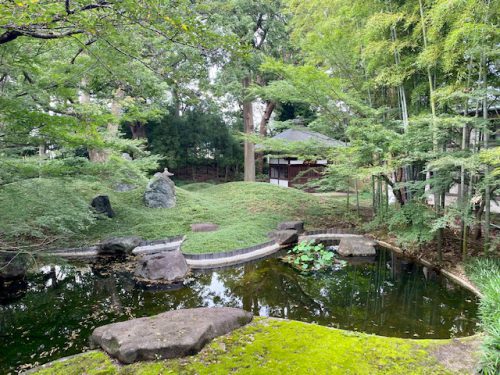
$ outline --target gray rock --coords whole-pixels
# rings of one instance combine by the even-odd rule
[[[142,239],[133,235],[128,237],[115,237],[107,239],[101,242],[98,246],[97,250],[99,255],[119,255],[130,254],[134,248],[138,246],[142,243]]]
[[[180,250],[164,251],[159,253],[147,254],[142,255],[138,261],[134,275],[139,278],[148,280],[169,282],[181,279],[185,277],[189,270],[188,265]]]
[[[337,252],[342,256],[355,256],[376,256],[375,242],[369,239],[362,237],[353,237],[351,238],[345,238],[341,239]]]
[[[30,262],[30,258],[28,254],[22,253],[18,253],[14,251],[8,252],[0,252],[0,280],[10,280],[23,278],[26,274],[28,270]]]
[[[115,214],[111,206],[111,204],[108,196],[104,195],[100,195],[96,197],[91,201],[91,207],[94,209],[96,213],[100,214],[104,214],[110,218],[114,217],[116,215]]]
[[[219,227],[217,224],[209,223],[199,223],[195,224],[191,224],[191,230],[194,232],[209,232],[216,231],[220,228]]]
[[[196,354],[213,338],[226,334],[252,321],[252,314],[240,309],[223,307],[221,308],[201,308],[174,310],[150,317],[145,317],[98,327],[93,332],[90,339],[92,346],[101,348],[113,357],[124,363],[153,360],[175,358]]]
[[[156,173],[153,178],[149,181],[144,194],[144,201],[146,206],[152,208],[173,208],[176,204],[176,200],[175,185],[169,177],[172,174],[166,170],[162,173]]]
[[[124,152],[123,154],[122,152],[122,158],[125,160],[132,161],[133,159],[129,153]]]
[[[286,245],[290,245],[294,244],[298,242],[298,232],[295,230],[277,230],[270,233],[269,236],[272,239],[278,244],[283,246]]]
[[[302,221],[288,221],[280,223],[279,222],[277,229],[280,230],[295,230],[299,233],[305,232],[304,231],[304,222]]]

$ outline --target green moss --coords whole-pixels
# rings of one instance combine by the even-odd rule
[[[112,374],[140,374],[144,375],[163,374],[304,374],[308,373],[323,374],[453,374],[453,372],[440,365],[430,352],[440,346],[448,344],[451,340],[411,340],[382,337],[333,329],[321,326],[293,321],[257,318],[255,322],[228,335],[215,339],[197,355],[180,359],[140,363],[125,366],[112,365],[110,361],[94,354],[84,354],[66,361],[65,374],[76,374],[84,362],[93,371],[101,366],[107,371],[113,366]],[[42,370],[39,374],[48,374]]]
[[[117,368],[113,361],[104,353],[99,351],[92,351],[83,354],[70,357],[57,361],[51,363],[36,371],[36,374],[41,375],[79,375],[83,374],[90,375],[100,375],[117,374]]]

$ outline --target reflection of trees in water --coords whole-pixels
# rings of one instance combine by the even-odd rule
[[[242,307],[258,315],[263,306],[266,314],[277,317],[316,322],[326,325],[335,325],[341,328],[354,329],[391,336],[411,336],[416,334],[420,337],[448,337],[450,328],[455,324],[458,334],[469,334],[475,329],[475,319],[461,319],[458,325],[455,318],[461,309],[466,308],[464,300],[468,292],[461,290],[448,291],[437,284],[435,275],[427,269],[425,277],[422,268],[398,258],[389,252],[381,251],[374,262],[361,264],[330,272],[321,272],[306,276],[275,260],[269,260],[256,264],[246,265],[235,270],[222,272],[219,277],[227,288],[226,294],[232,296],[234,300],[242,300]],[[469,308],[476,309],[471,303]]]
[[[464,289],[442,285],[445,281],[430,271],[423,272],[421,267],[402,261],[390,253],[381,252],[374,262],[349,266],[345,268],[305,275],[274,258],[234,268],[195,275],[186,287],[173,290],[146,290],[137,286],[129,274],[99,270],[83,269],[69,272],[60,268],[47,270],[45,274],[30,280],[23,298],[0,308],[0,347],[1,359],[0,372],[8,372],[5,366],[29,362],[29,355],[53,351],[44,361],[81,351],[87,344],[88,337],[94,327],[112,322],[136,317],[152,315],[175,309],[208,306],[225,306],[242,307],[254,313],[323,324],[393,336],[410,336],[415,332],[421,337],[448,337],[451,329],[458,335],[472,333],[475,328],[475,298]],[[469,304],[467,298],[473,299]]]

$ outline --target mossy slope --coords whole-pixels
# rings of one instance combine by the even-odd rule
[[[4,203],[0,215],[0,228],[11,228],[12,233],[22,227],[30,240],[32,234],[39,232],[46,237],[43,242],[50,243],[51,247],[80,246],[91,244],[110,236],[137,235],[147,239],[157,239],[175,235],[188,235],[182,250],[188,252],[217,252],[254,245],[268,240],[267,233],[275,228],[279,221],[303,217],[309,224],[316,226],[321,219],[332,212],[332,208],[324,199],[293,189],[282,188],[266,183],[250,183],[238,182],[215,185],[204,184],[202,189],[187,190],[177,187],[177,207],[170,209],[152,209],[144,206],[143,199],[144,186],[128,192],[117,192],[105,181],[59,178],[47,179],[35,179],[12,184],[0,190],[0,202]],[[102,194],[109,195],[116,216],[112,219],[100,219],[92,224],[87,213],[88,204],[93,197]],[[211,222],[221,225],[219,231],[208,233],[191,233],[190,223]],[[40,238],[32,242],[41,242]]]
[[[161,374],[361,374],[451,374],[455,373],[441,365],[431,353],[437,348],[448,344],[450,340],[411,340],[382,337],[333,329],[321,326],[293,321],[257,318],[255,322],[226,336],[214,340],[197,355],[181,359],[141,363],[125,366],[118,365],[101,352],[89,352],[61,362],[57,362],[34,373],[39,375],[58,374],[81,374],[83,369],[85,374],[140,374],[144,375]]]

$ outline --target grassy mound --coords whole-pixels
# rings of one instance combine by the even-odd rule
[[[209,188],[214,186],[214,184],[208,183],[192,183],[188,184],[182,185],[177,185],[181,188],[187,191],[193,192],[197,192],[204,189]]]
[[[119,366],[104,353],[94,351],[51,364],[35,373],[39,375],[58,374],[140,374],[144,375],[161,374],[345,374],[442,374],[467,373],[471,370],[462,360],[472,354],[465,351],[459,351],[460,359],[453,361],[453,367],[446,368],[442,359],[444,353],[454,353],[452,340],[411,340],[382,337],[333,329],[316,325],[292,321],[258,318],[255,322],[228,335],[215,339],[197,355],[181,359],[140,363],[126,366]],[[462,349],[469,349],[471,339],[465,339],[458,342]]]
[[[94,243],[109,236],[137,235],[147,239],[157,239],[169,236],[187,234],[187,239],[182,249],[187,252],[214,252],[254,245],[268,240],[267,233],[275,228],[279,221],[290,219],[305,219],[307,224],[317,226],[325,215],[332,212],[332,207],[323,199],[297,190],[281,188],[267,183],[250,183],[238,182],[216,185],[211,185],[192,191],[177,187],[177,207],[170,209],[151,209],[144,206],[143,197],[144,187],[126,192],[116,192],[103,181],[57,178],[47,179],[34,179],[8,185],[0,189],[0,227],[5,237],[43,243],[52,247],[85,245]],[[91,199],[98,194],[109,194],[116,218],[93,220],[88,214],[87,208]],[[220,226],[219,231],[207,233],[191,233],[190,223],[212,222]]]

